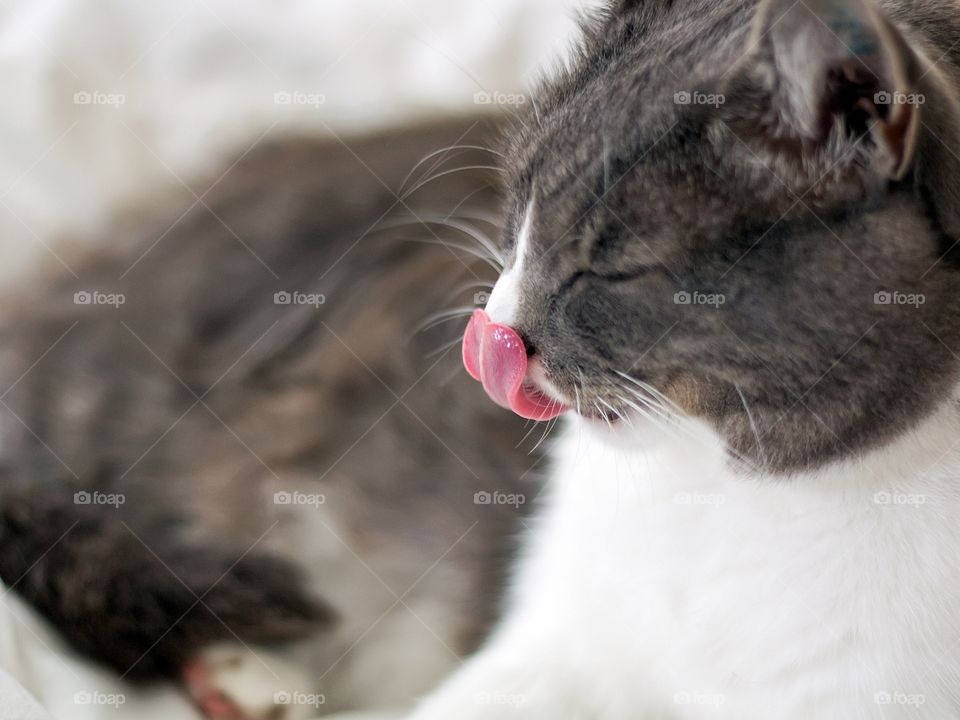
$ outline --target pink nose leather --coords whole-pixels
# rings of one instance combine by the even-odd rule
[[[463,358],[465,367],[471,376],[482,383],[486,392],[498,405],[511,410],[522,417],[535,420],[548,420],[557,417],[568,409],[563,404],[549,398],[539,391],[525,383],[527,368],[527,352],[522,340],[515,330],[505,325],[492,322],[484,310],[475,310],[465,333],[463,343]]]

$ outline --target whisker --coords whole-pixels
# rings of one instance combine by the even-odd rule
[[[746,412],[750,426],[755,438],[757,449],[761,459],[763,466],[767,466],[768,462],[765,452],[763,448],[760,435],[752,413],[750,410],[745,397],[741,389],[738,384],[734,383],[734,386],[738,394]]]
[[[420,218],[423,222],[441,225],[462,232],[478,242],[495,259],[502,265],[504,264],[504,259],[499,250],[493,242],[476,228],[472,226],[454,220],[446,219],[440,219],[433,217],[428,217],[424,218]]]
[[[485,184],[467,194],[445,217],[449,218],[454,217],[461,207],[470,199],[481,192],[494,188],[494,186],[489,184]],[[463,215],[457,216],[469,219],[477,219],[485,221],[499,228],[502,224],[502,220],[492,220],[488,218],[498,218],[493,213],[483,213],[488,217],[474,217],[467,215]],[[476,212],[481,213],[478,209]]]
[[[476,170],[487,170],[506,174],[503,169],[497,166],[483,165],[474,165],[472,166],[466,166],[444,171],[436,174],[425,180],[421,181],[409,191],[400,197],[404,201],[424,187],[424,186],[444,177],[461,172]]]
[[[417,326],[414,334],[426,331],[442,323],[470,316],[473,312],[475,308],[472,306],[463,306],[434,313],[424,319],[421,324]]]
[[[539,127],[543,129],[543,125],[540,113],[539,107],[533,93],[531,92],[527,94],[530,98],[531,102],[534,112],[535,118]]]
[[[628,393],[652,412],[667,422],[670,427],[679,431],[702,446],[705,442],[704,438],[691,430],[683,420],[684,414],[675,403],[654,387],[630,377],[622,373],[617,373],[630,380],[639,387],[643,387],[644,392],[628,386],[621,386],[620,389]],[[740,461],[755,469],[754,463],[746,457],[727,446],[727,452]],[[668,407],[644,394],[645,393],[654,393],[665,400],[672,407]],[[662,425],[657,425],[664,429]]]
[[[489,291],[493,291],[494,283],[490,281],[480,280],[475,281],[462,284],[451,290],[446,297],[448,302],[461,296],[465,292],[479,288]]]
[[[540,438],[531,449],[528,453],[529,456],[534,453],[538,449],[545,439],[550,427],[550,422],[542,422],[543,428],[543,432]]]
[[[505,160],[507,158],[501,153],[493,149],[477,145],[460,144],[456,144],[447,147],[438,149],[429,153],[414,165],[404,179],[400,186],[399,195],[403,190],[410,178],[416,171],[420,167],[434,157],[456,150],[474,150],[492,153]],[[444,158],[441,162],[445,162],[448,158]],[[435,165],[431,170],[437,166]]]
[[[515,447],[518,448],[528,439],[532,432],[536,429],[538,425],[536,422],[528,420],[529,428],[521,439]],[[532,453],[532,449],[530,452]]]
[[[460,219],[474,220],[486,223],[500,230],[503,224],[503,218],[500,214],[492,212],[485,212],[477,208],[467,208],[471,214],[451,212],[447,217],[452,217]],[[456,209],[459,209],[459,204]]]
[[[545,423],[546,427],[540,440],[528,454],[535,452],[559,423],[559,416],[550,420]]]
[[[599,417],[601,417],[606,423],[608,427],[612,430],[612,425],[609,419],[604,411],[599,406],[595,400],[592,404]]]
[[[676,410],[678,413],[683,414],[682,409],[671,399],[664,394],[659,390],[650,384],[635,378],[626,373],[620,371],[616,371],[621,377],[634,384],[641,389],[653,395],[666,405]]]
[[[611,412],[615,419],[620,420],[626,420],[625,415],[620,412],[606,401],[600,397],[599,402]],[[628,422],[631,426],[632,428],[632,423]]]
[[[670,428],[678,431],[690,438],[702,442],[701,438],[691,431],[682,421],[682,416],[639,391],[629,386],[621,386],[617,389],[627,393],[643,406],[644,410],[636,406],[632,406],[639,412],[665,432]],[[677,438],[672,432],[668,432],[672,437]]]
[[[651,413],[650,411],[639,406],[630,400],[618,394],[618,397],[629,407],[636,411],[636,412],[674,440],[679,440],[680,438],[673,430],[674,426],[668,421],[664,422],[665,418],[661,415]]]
[[[450,152],[438,158],[425,169],[421,175],[414,181],[414,185],[438,170],[444,166],[444,164],[462,157],[466,151],[457,151],[455,152]],[[398,197],[405,199],[408,194],[403,191],[413,171],[403,180],[403,183],[397,193]]]
[[[621,387],[620,389],[628,393],[637,401],[641,403],[648,412],[679,429],[685,429],[681,421],[681,417],[670,409],[664,406],[659,402],[649,397],[642,392],[630,387]]]
[[[458,249],[482,261],[499,274],[503,268],[499,266],[494,258],[491,258],[478,250],[472,247],[438,239],[410,238],[410,242],[417,242],[426,244],[439,245],[453,249],[454,248]]]
[[[504,260],[495,244],[475,227],[458,222],[429,217],[417,217],[408,219],[390,221],[381,224],[378,229],[387,230],[420,225],[438,225],[459,231],[475,241],[487,253],[483,256],[499,263],[498,272],[503,269]],[[464,247],[450,243],[451,246]]]
[[[478,287],[481,287],[492,290],[495,285],[494,281],[479,280],[461,285],[456,291],[461,292]]]
[[[457,338],[449,342],[430,352],[425,355],[425,359],[429,359],[436,356],[441,354],[447,351],[456,345],[462,342],[462,337],[457,337]]]

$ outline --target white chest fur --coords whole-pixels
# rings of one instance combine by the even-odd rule
[[[692,426],[690,434],[638,453],[612,449],[594,429],[573,422],[556,448],[554,487],[517,577],[512,612],[488,652],[536,653],[546,643],[546,657],[530,659],[552,668],[574,717],[631,718],[960,718],[960,431],[952,402],[913,433],[858,461],[791,478],[754,480],[735,475],[725,462],[718,442],[704,426]]]

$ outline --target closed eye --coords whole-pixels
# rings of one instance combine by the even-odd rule
[[[663,266],[647,265],[630,268],[613,273],[598,273],[593,271],[587,270],[575,272],[559,289],[558,295],[570,289],[580,280],[586,278],[593,278],[602,280],[608,282],[625,282],[637,279],[656,269],[667,269]]]
[[[624,282],[636,279],[647,274],[659,266],[641,266],[635,268],[627,269],[613,273],[608,274],[594,273],[590,273],[595,277],[611,282]]]

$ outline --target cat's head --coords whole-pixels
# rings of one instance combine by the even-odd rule
[[[736,456],[773,471],[792,471],[861,452],[906,429],[951,394],[960,364],[960,311],[955,243],[960,239],[959,144],[954,133],[955,100],[944,67],[867,0],[737,2],[622,2],[589,25],[584,48],[572,65],[545,83],[508,143],[508,211],[505,235],[506,267],[483,313],[473,318],[465,346],[468,366],[497,401],[533,418],[552,417],[561,404],[599,422],[644,414],[655,418],[668,407],[713,424]]]

